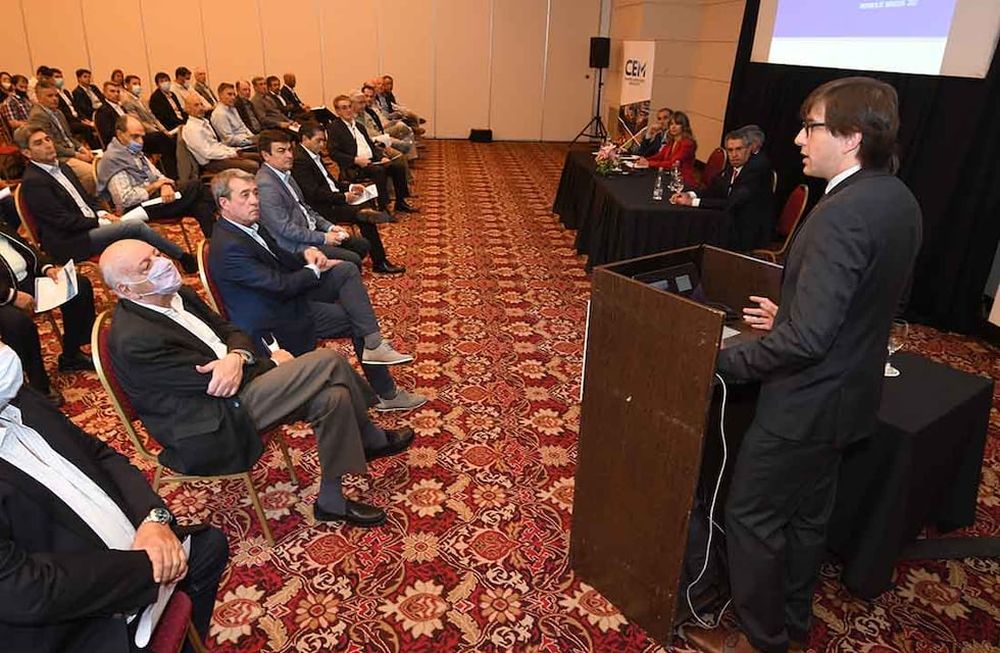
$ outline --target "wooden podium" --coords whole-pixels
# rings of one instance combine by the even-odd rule
[[[660,643],[668,645],[672,637],[688,533],[688,524],[699,474],[716,361],[725,315],[723,311],[653,287],[633,277],[692,262],[699,273],[705,301],[724,304],[738,312],[749,304],[748,295],[763,295],[778,300],[782,267],[710,246],[695,246],[607,265],[594,269],[584,372],[582,408],[571,537],[571,563],[575,572]],[[742,322],[730,325],[741,333],[725,340],[726,346],[761,335]]]

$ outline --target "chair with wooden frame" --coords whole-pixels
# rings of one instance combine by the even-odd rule
[[[228,321],[229,317],[222,299],[221,293],[211,277],[208,270],[208,249],[209,245],[208,241],[203,240],[198,244],[196,256],[197,260],[200,280],[208,299],[208,302],[212,309]]]
[[[191,621],[192,609],[192,603],[190,597],[184,592],[178,589],[173,594],[167,604],[151,636],[148,648],[153,653],[180,653],[186,639],[191,644],[196,653],[205,653],[206,650],[200,636]]]
[[[752,256],[760,257],[773,262],[779,262],[784,258],[791,241],[792,237],[808,203],[809,190],[806,185],[800,184],[791,192],[780,214],[777,227],[778,234],[783,237],[782,243],[778,249],[757,249],[750,252]]]
[[[141,436],[135,428],[135,422],[140,419],[114,372],[108,347],[108,336],[110,329],[111,311],[104,311],[95,320],[91,338],[92,354],[97,375],[125,431],[140,457],[156,464],[152,487],[157,492],[162,483],[179,483],[206,480],[242,480],[245,484],[265,538],[269,545],[274,546],[274,539],[266,518],[257,490],[253,482],[250,470],[241,473],[210,475],[193,475],[177,474],[162,465],[156,455],[147,446],[147,436]],[[278,427],[260,435],[264,441],[274,441],[282,454],[292,482],[298,486],[299,482],[287,446]],[[166,468],[170,475],[163,475]]]

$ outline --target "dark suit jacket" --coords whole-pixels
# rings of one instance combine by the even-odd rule
[[[652,156],[659,152],[663,144],[663,139],[664,131],[660,130],[653,138],[643,138],[639,143],[636,154],[647,158]]]
[[[26,261],[29,278],[42,276],[47,268],[53,265],[51,259],[21,238],[17,231],[5,224],[0,224],[0,233],[8,242]],[[13,302],[18,289],[17,277],[4,257],[0,257],[0,306]]]
[[[108,102],[104,102],[94,115],[95,127],[105,148],[115,136],[115,123],[120,116]]]
[[[264,352],[262,338],[276,338],[282,348],[297,356],[315,348],[317,339],[314,325],[310,317],[306,292],[321,283],[313,271],[304,267],[305,262],[302,257],[281,249],[266,228],[260,226],[259,233],[268,244],[273,255],[235,225],[221,218],[212,233],[209,260],[212,277],[220,291],[228,314],[234,323],[251,336],[257,351]]]
[[[185,123],[188,116],[176,95],[171,91],[165,92],[158,88],[150,95],[149,104],[150,109],[157,118],[165,127],[169,131]],[[178,119],[172,103],[175,103],[180,110],[183,119]]]
[[[306,202],[326,219],[331,222],[343,221],[346,213],[342,208],[347,206],[344,192],[335,192],[330,187],[326,179],[333,180],[341,191],[349,190],[349,183],[334,180],[328,171],[319,169],[300,143],[295,148],[292,176],[302,192]]]
[[[198,338],[166,316],[130,300],[121,299],[116,306],[109,336],[109,349],[114,369],[125,391],[149,432],[164,448],[158,457],[164,465],[179,472],[194,474],[218,474],[242,472],[252,467],[262,452],[262,443],[257,431],[237,396],[229,398],[212,397],[206,393],[212,375],[198,373],[194,367],[217,359],[215,353]],[[207,324],[230,349],[256,350],[247,335],[212,311],[190,288],[182,286],[179,292],[186,309]],[[260,357],[253,366],[244,366],[243,385],[274,367],[274,362]]]
[[[78,113],[81,118],[92,119],[95,110],[94,109],[90,97],[79,84],[72,92],[73,101]],[[105,99],[102,92],[97,86],[92,84],[90,88],[101,101],[103,105]]]
[[[753,165],[748,161],[741,170],[734,183],[730,186],[733,170],[729,165],[719,174],[705,190],[698,192],[701,207],[727,210],[732,216],[736,233],[735,241],[732,248],[737,251],[746,251],[767,245],[774,226],[774,207],[772,187],[772,172],[769,166]]]
[[[69,259],[84,260],[94,255],[87,232],[100,226],[97,218],[85,217],[68,191],[49,174],[31,162],[26,165],[21,188],[23,200],[37,222],[42,249],[62,264]],[[62,172],[96,214],[100,208],[95,199],[87,194],[70,168],[60,162]]]
[[[351,178],[355,175],[358,169],[354,162],[357,155],[357,143],[348,126],[338,117],[330,122],[327,127],[328,143],[328,150],[331,157],[337,162],[341,169],[342,175]],[[384,155],[380,144],[373,143],[363,126],[355,124],[372,150],[373,154],[372,160],[377,161]]]
[[[293,89],[285,85],[280,88],[279,92],[283,99],[290,105],[297,109],[304,106],[301,100]]]
[[[41,484],[4,460],[0,460],[0,648],[9,653],[61,653],[73,650],[100,653],[126,653],[130,650],[125,619],[111,615],[133,612],[155,600],[159,588],[152,578],[152,568],[145,551],[112,551],[76,513]],[[101,440],[82,431],[39,394],[25,386],[13,403],[21,410],[23,423],[35,429],[53,448],[93,480],[114,500],[134,525],[139,525],[153,507],[164,507],[163,501],[150,487],[143,474]]]
[[[76,108],[74,101],[71,106],[65,99],[62,93],[57,94],[58,100],[58,105],[59,111],[63,114],[71,128],[75,131],[82,123],[80,120],[79,112]],[[73,112],[76,111],[78,115],[74,117]],[[72,94],[70,92],[70,99],[73,100]]]
[[[261,124],[254,111],[254,109],[250,101],[241,97],[236,98],[235,106],[241,118],[248,128],[254,133],[261,131]]]
[[[755,342],[725,349],[720,353],[717,367],[727,377],[762,380],[755,420],[763,429],[784,439],[833,442],[840,447],[870,434],[874,426],[881,393],[887,341],[893,317],[912,270],[921,239],[921,213],[914,196],[902,182],[882,170],[862,170],[842,182],[820,200],[794,238],[785,267],[778,312],[772,330]]]

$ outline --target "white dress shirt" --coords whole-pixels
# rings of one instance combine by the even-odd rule
[[[165,308],[157,305],[140,301],[136,302],[149,309],[165,315],[203,342],[213,351],[219,360],[225,358],[229,352],[228,347],[208,325],[195,315],[185,309],[181,296],[175,293],[171,301],[170,306]]]
[[[78,113],[75,108],[72,97],[71,93],[65,88],[59,88],[58,92],[68,107],[71,114],[74,118],[79,118]]]
[[[830,179],[825,189],[824,194],[828,193],[839,184],[860,170],[861,168],[860,164],[851,167],[834,176],[834,177]]]
[[[213,160],[219,160],[236,157],[238,153],[236,149],[220,142],[210,123],[206,119],[196,117],[192,115],[188,119],[182,132],[184,140],[198,164],[203,166]]]
[[[6,262],[15,276],[18,282],[23,281],[27,275],[27,261],[10,242],[6,236],[0,233],[0,255]],[[14,292],[12,296],[16,295],[16,289],[12,289]]]
[[[97,483],[51,447],[39,433],[22,422],[20,409],[8,404],[0,413],[0,457],[32,478],[45,487],[77,514],[85,524],[93,530],[109,549],[130,550],[135,537],[136,529],[122,510]]]
[[[316,166],[318,167],[331,190],[335,193],[340,193],[341,191],[332,178],[325,166],[324,166],[320,155],[312,152],[309,148],[303,147],[305,151],[313,161]]]
[[[119,116],[125,115],[125,112],[121,105],[112,102],[108,99],[108,104],[112,107]]]
[[[362,157],[371,160],[373,159],[373,153],[365,138],[361,133],[355,122],[347,122],[342,120],[351,132],[355,139],[357,147],[357,152],[356,157]]]
[[[731,193],[732,187],[742,170],[743,165],[733,169],[729,183],[729,191]],[[692,207],[700,207],[700,200],[695,191],[688,191],[688,195],[692,198]]]
[[[227,106],[220,102],[214,108],[211,115],[211,122],[225,146],[244,147],[253,144],[253,134],[243,121],[235,107]]]

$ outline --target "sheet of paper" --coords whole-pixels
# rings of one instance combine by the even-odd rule
[[[162,197],[156,197],[143,202],[142,202],[140,206],[145,207],[149,207],[158,205],[163,203]],[[175,199],[181,199],[182,195],[179,191],[175,191]]]
[[[311,110],[314,111],[326,110],[328,108],[324,105],[321,105],[317,106],[311,107]]]
[[[374,199],[378,197],[378,191],[375,184],[370,184],[366,186],[364,191],[358,199],[349,202],[350,205],[359,205]]]
[[[98,157],[103,156],[103,150],[101,149],[94,149],[90,152],[94,155],[92,156]]]
[[[374,141],[382,143],[387,146],[391,146],[391,137],[387,134],[380,134],[373,138]]]
[[[294,133],[298,133],[300,129],[300,125],[297,123],[293,123],[289,125],[288,129]]]
[[[176,582],[169,585],[160,585],[158,599],[142,612],[135,636],[135,643],[140,648],[147,646],[153,632],[169,602],[177,584]],[[186,553],[190,558],[190,535],[184,539],[182,545]]]
[[[47,276],[35,277],[35,310],[37,314],[62,305],[76,296],[78,291],[77,275],[74,262],[71,258],[61,269],[55,281]]]
[[[120,221],[139,220],[144,222],[148,221],[149,217],[142,204],[140,204],[122,215]]]
[[[1,189],[0,190],[0,200],[7,199],[5,198],[11,197],[12,193],[9,187],[5,187]]]
[[[723,326],[723,328],[721,340],[725,340],[740,333],[738,330],[731,328],[727,326]]]

